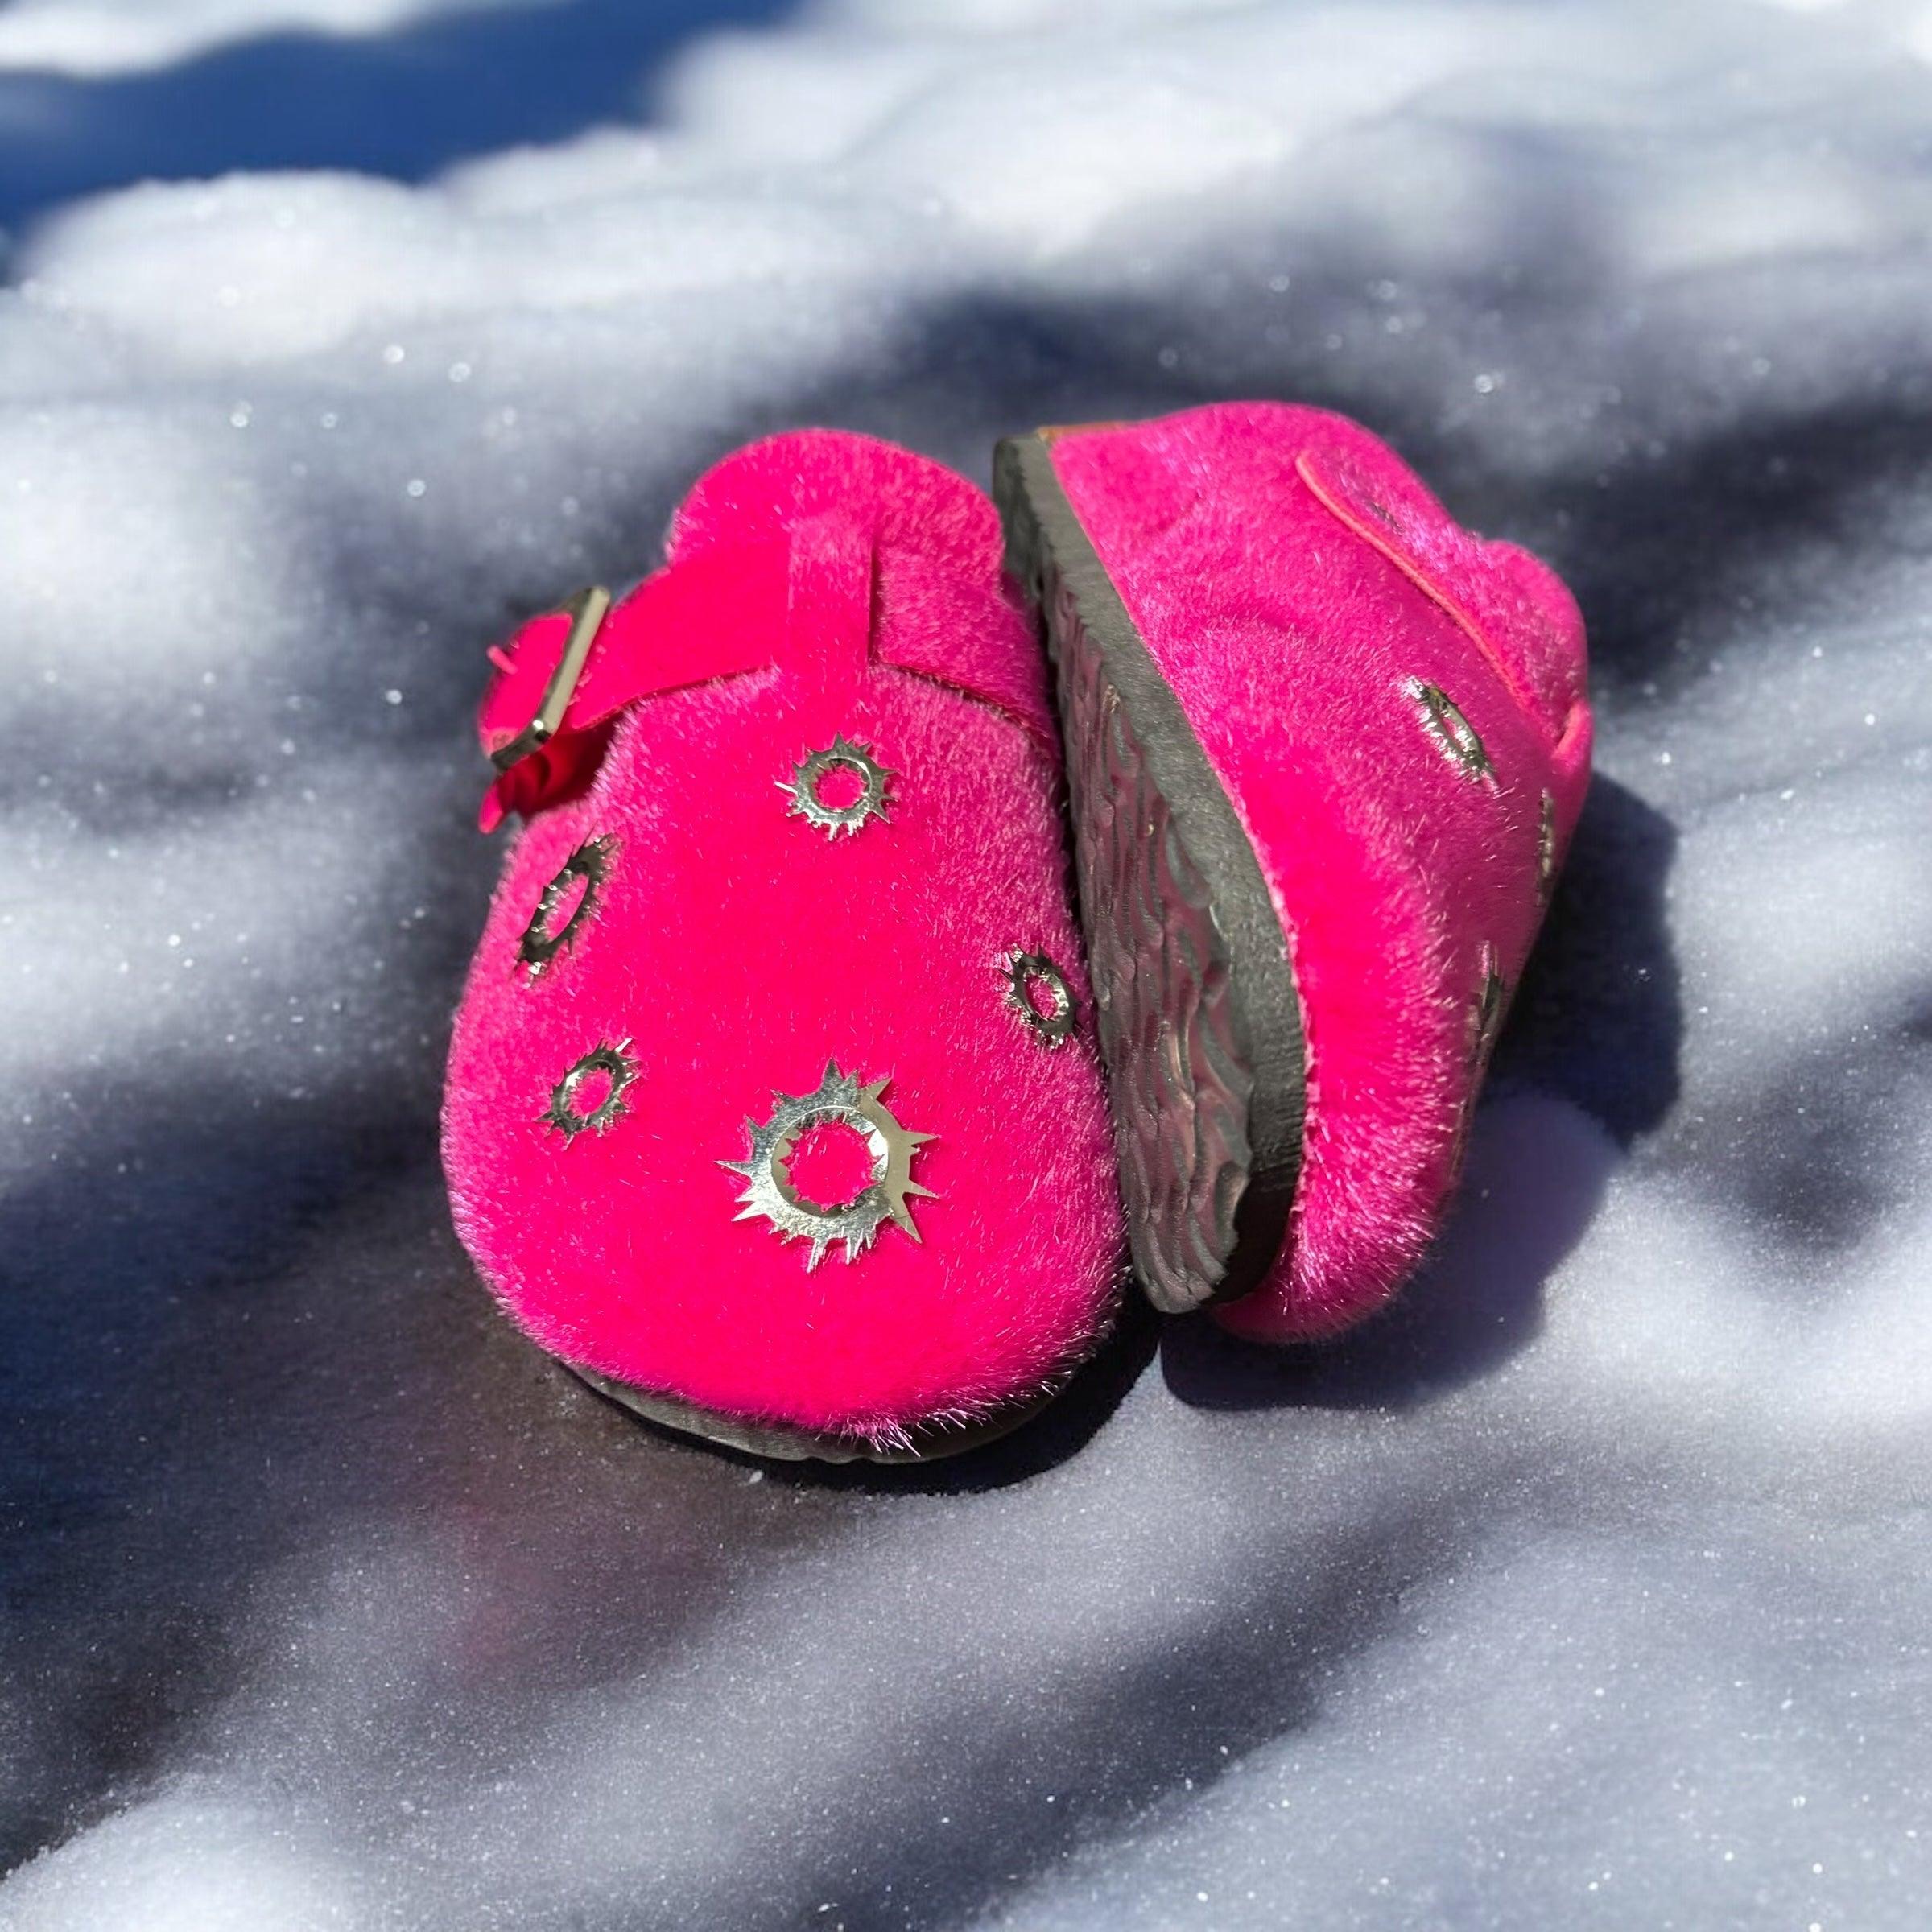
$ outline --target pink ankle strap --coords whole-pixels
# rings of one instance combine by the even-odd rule
[[[948,637],[969,641],[999,634],[987,621],[988,603],[1005,601],[934,559],[896,547],[873,551],[856,595],[814,565],[828,533],[815,525],[793,534],[706,551],[654,572],[596,623],[574,689],[546,733],[547,698],[585,613],[568,607],[541,613],[489,654],[499,671],[479,708],[479,738],[493,758],[512,752],[480,807],[479,827],[489,832],[512,812],[525,818],[580,795],[595,778],[620,715],[646,698],[773,667],[824,672],[878,662],[933,679],[1003,712],[1052,751],[1057,741],[1042,681],[1029,682],[1012,650],[989,647],[967,656],[944,646]],[[1008,602],[1008,621],[1022,621]]]
[[[550,734],[502,772],[486,794],[478,815],[481,829],[491,832],[511,811],[524,817],[579,795],[596,774],[617,716],[644,698],[764,667],[772,661],[771,634],[742,621],[746,612],[783,611],[787,545],[766,542],[705,556],[654,574],[605,615],[564,711]],[[526,622],[508,645],[489,653],[499,672],[479,707],[478,730],[484,750],[494,757],[530,730],[563,657],[575,623],[570,609],[554,609]]]

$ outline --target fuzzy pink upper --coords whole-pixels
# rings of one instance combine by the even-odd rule
[[[1261,1288],[1216,1312],[1236,1332],[1275,1340],[1333,1331],[1378,1305],[1413,1267],[1439,1220],[1484,1065],[1473,1022],[1491,949],[1506,989],[1513,989],[1544,910],[1539,853],[1543,795],[1550,797],[1556,856],[1567,846],[1587,787],[1591,733],[1582,621],[1556,576],[1524,551],[1463,531],[1387,446],[1344,418],[1292,405],[1238,403],[1208,407],[1150,423],[1055,433],[1051,444],[1059,480],[1227,790],[1253,843],[1284,927],[1304,1023],[1308,1062],[1304,1162],[1284,1253]],[[1493,778],[1472,779],[1425,727],[1410,680],[1444,691],[1473,726],[1494,766]]]
[[[980,491],[934,463],[860,436],[801,431],[741,450],[699,481],[672,525],[667,567],[612,613],[561,741],[577,745],[547,793],[542,762],[502,803],[535,814],[510,851],[455,1026],[443,1127],[456,1224],[485,1278],[530,1335],[571,1363],[734,1417],[895,1441],[920,1422],[971,1417],[1047,1386],[1104,1331],[1117,1289],[1123,1231],[1069,891],[1059,766],[1035,633],[1001,580],[997,518]],[[855,1259],[836,1245],[809,1272],[805,1248],[738,1214],[749,1121],[816,1087],[829,1059],[871,1084],[905,1129],[935,1137],[914,1156],[915,1240],[890,1224]],[[794,815],[782,789],[806,754],[840,737],[865,744],[891,774],[890,817],[836,838]],[[572,946],[533,980],[516,948],[543,890],[575,848],[598,836],[614,840],[610,880]],[[555,1084],[582,1054],[620,1045],[640,1072],[609,1129],[565,1139],[541,1120]],[[1049,954],[1071,985],[1081,1024],[1075,1038],[1050,1051],[1005,1001],[1000,961],[1012,948]],[[526,628],[482,724],[493,744],[529,716],[568,624],[553,618]],[[801,1143],[792,1173],[837,1198],[838,1147]]]

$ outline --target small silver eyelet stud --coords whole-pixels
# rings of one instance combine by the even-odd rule
[[[889,819],[889,781],[894,774],[875,759],[871,745],[850,741],[840,734],[828,747],[807,754],[789,778],[775,782],[792,799],[787,815],[799,816],[824,830],[828,838],[856,834],[873,818]],[[859,795],[843,807],[828,804],[820,795],[821,782],[835,770],[848,772],[859,780]]]
[[[1457,705],[1440,687],[1418,678],[1404,679],[1402,687],[1428,733],[1463,776],[1474,782],[1493,782],[1495,769],[1478,733]]]
[[[1480,1067],[1488,1060],[1501,1028],[1506,1004],[1506,985],[1500,971],[1496,947],[1485,941],[1479,956],[1479,985],[1470,1011],[1468,1058],[1472,1067]]]
[[[915,1150],[935,1136],[906,1129],[880,1100],[887,1080],[864,1086],[829,1060],[819,1087],[810,1094],[795,1096],[774,1092],[774,1110],[763,1123],[745,1120],[751,1147],[748,1159],[718,1163],[746,1180],[737,1220],[764,1218],[782,1240],[807,1241],[807,1271],[816,1269],[832,1242],[841,1241],[848,1265],[865,1252],[888,1220],[918,1243],[921,1238],[907,1205],[910,1197],[932,1197],[932,1191],[911,1179],[910,1164]],[[862,1137],[871,1158],[870,1179],[856,1195],[843,1203],[822,1205],[800,1195],[791,1179],[790,1159],[797,1139],[811,1127],[836,1124],[849,1128]]]
[[[613,1043],[601,1043],[573,1064],[555,1086],[540,1121],[563,1135],[567,1142],[586,1130],[602,1133],[628,1112],[625,1096],[640,1071],[629,1053],[630,1042],[627,1039]],[[585,1084],[600,1075],[608,1082],[603,1097],[588,1108],[580,1104]]]
[[[592,915],[613,867],[617,841],[608,836],[592,838],[572,852],[544,889],[517,947],[517,963],[533,980],[540,976],[559,953],[573,946],[576,937]],[[573,891],[580,892],[573,906],[569,903]]]
[[[1072,1034],[1075,1026],[1074,1001],[1064,976],[1048,955],[1014,949],[1001,958],[997,968],[1003,980],[1003,1001],[1046,1049],[1057,1049]]]
[[[1547,902],[1554,886],[1556,871],[1557,846],[1554,801],[1552,794],[1546,791],[1541,795],[1537,853],[1537,892],[1539,901]]]

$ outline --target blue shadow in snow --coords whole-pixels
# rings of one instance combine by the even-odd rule
[[[695,35],[723,27],[759,25],[789,10],[784,0],[563,0],[563,3],[455,14],[378,36],[347,38],[284,32],[212,50],[159,71],[93,79],[36,72],[0,75],[0,225],[17,233],[37,215],[69,199],[148,179],[200,178],[235,170],[339,167],[415,181],[462,159],[520,143],[555,142],[601,122],[635,120],[657,70]]]

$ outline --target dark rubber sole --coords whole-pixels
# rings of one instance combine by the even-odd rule
[[[1001,441],[994,456],[994,493],[1005,526],[1009,567],[1038,601],[1055,675],[1074,825],[1075,870],[1136,1272],[1154,1306],[1173,1314],[1251,1291],[1282,1253],[1301,1163],[1306,1051],[1286,938],[1256,854],[1226,791],[1065,496],[1051,461],[1051,431]]]
[[[675,1397],[637,1389],[579,1365],[566,1364],[577,1377],[599,1393],[659,1427],[753,1456],[781,1461],[818,1461],[836,1464],[861,1461],[895,1465],[931,1461],[964,1453],[1005,1436],[1031,1419],[1059,1393],[1058,1385],[1034,1399],[1005,1406],[993,1414],[959,1425],[920,1424],[910,1430],[902,1443],[884,1443],[857,1437],[732,1417]]]

